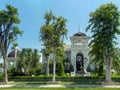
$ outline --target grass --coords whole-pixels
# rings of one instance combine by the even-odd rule
[[[0,90],[120,90],[120,88],[0,88]]]
[[[0,88],[0,90],[120,90],[120,88],[111,88],[97,87],[92,88],[94,87],[79,87],[81,88],[76,87],[72,87],[72,88],[65,85],[67,85],[71,85],[69,86],[77,84],[74,82],[61,82],[61,85],[63,85],[67,86],[65,88],[61,88],[57,87],[59,88],[53,87],[55,88],[45,87],[38,87],[43,84],[44,85],[47,83],[45,82],[36,82],[32,81],[34,82],[11,82],[8,84],[13,84],[14,86],[13,87],[9,87],[8,89],[8,87],[2,88]],[[77,83],[79,85],[83,85],[85,84],[81,84]],[[91,85],[95,85],[97,84],[93,84]]]
[[[97,81],[95,82],[91,81],[85,82],[81,82],[83,81],[79,82],[62,82],[58,84],[65,85],[103,85],[107,83],[104,82]],[[36,81],[28,82],[30,81],[26,82],[13,82],[9,84],[19,85],[22,84],[29,85],[34,84],[32,85],[37,85],[50,84],[48,82]],[[111,85],[120,85],[120,82],[113,82],[115,81],[111,82]]]
[[[97,81],[99,82],[93,81],[84,82],[80,81],[82,82],[62,82],[59,84],[64,85],[77,84],[85,84],[94,85],[92,84],[97,85],[99,84],[100,86],[101,82]],[[47,84],[46,80],[45,82],[43,81],[31,81],[21,82],[17,81],[19,82],[16,82],[12,81],[14,82],[10,81],[10,84]]]
[[[102,83],[100,82],[94,82],[88,81],[90,82],[61,82],[62,85],[67,85],[74,84],[78,84],[85,85],[83,84],[95,85],[100,85]]]
[[[34,84],[32,85],[39,84],[46,84],[46,82],[12,82],[9,84],[16,84],[14,85],[21,84]]]
[[[96,86],[93,88],[94,85],[101,85],[101,83],[99,82],[89,82],[91,81],[87,82],[81,82],[83,81],[79,82],[61,82],[60,84],[64,86],[65,86],[65,88],[61,88],[53,87],[55,88],[45,87],[40,87],[41,85],[45,85],[48,83],[45,81],[35,81],[29,82],[31,81],[23,82],[18,82],[10,81],[9,84],[14,85],[13,87],[9,87],[8,89],[8,87],[2,88],[0,88],[0,90],[120,90],[120,88],[104,88],[103,86],[97,87]],[[93,85],[89,87],[90,86],[87,87],[83,87],[85,86],[81,87],[82,86],[78,87],[74,86],[77,85]],[[120,81],[119,84],[116,84],[116,81],[115,84],[113,83],[115,85],[120,85]]]

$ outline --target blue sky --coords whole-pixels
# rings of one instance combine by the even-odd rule
[[[24,31],[22,37],[18,37],[17,43],[18,41],[19,47],[20,49],[25,48],[36,48],[39,50],[40,50],[42,46],[41,47],[41,42],[38,40],[40,27],[42,26],[45,21],[43,18],[46,11],[50,11],[51,10],[54,14],[54,15],[58,16],[62,16],[68,20],[67,24],[68,34],[68,39],[64,41],[66,42],[64,43],[70,44],[70,42],[69,37],[71,36],[78,31],[78,28],[80,28],[80,31],[85,33],[88,35],[89,36],[91,36],[91,33],[89,32],[85,32],[85,28],[87,27],[89,18],[89,13],[94,11],[102,4],[110,3],[111,2],[115,4],[119,7],[119,11],[120,9],[120,0],[0,0],[0,10],[1,10],[5,9],[5,5],[8,4],[10,4],[16,8],[18,8],[19,16],[20,20],[21,18],[21,23],[18,25],[20,29]],[[120,35],[118,38],[118,41],[120,41]]]

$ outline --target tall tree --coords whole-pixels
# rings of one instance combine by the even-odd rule
[[[46,22],[45,25],[42,26],[40,30],[40,40],[42,40],[43,44],[43,45],[45,48],[46,49],[52,51],[49,53],[53,53],[54,56],[53,61],[53,81],[55,81],[55,77],[56,71],[55,73],[56,69],[56,65],[57,53],[62,45],[63,45],[63,41],[64,37],[67,33],[66,24],[66,19],[65,19],[62,17],[61,16],[57,17],[52,14],[52,12],[48,13],[45,14],[45,18]]]
[[[110,83],[111,81],[111,67],[113,55],[113,53],[116,42],[115,40],[117,39],[116,34],[120,34],[120,30],[118,29],[120,25],[119,18],[120,20],[120,12],[118,10],[117,6],[111,3],[107,3],[109,4],[104,4],[99,7],[101,8],[96,9],[96,11],[95,12],[91,12],[89,16],[90,16],[89,24],[87,28],[87,30],[90,29],[92,33],[93,33],[91,43],[90,41],[91,53],[92,57],[94,54],[95,56],[98,55],[100,56],[94,57],[99,60],[100,60],[104,59],[106,70],[106,83]]]
[[[7,52],[10,44],[16,40],[17,39],[17,35],[22,34],[22,30],[21,32],[17,26],[17,24],[21,23],[20,22],[20,19],[18,17],[18,10],[10,5],[6,5],[7,10],[0,10],[0,51],[4,61],[4,81],[7,85],[8,81],[7,70],[6,64],[7,64],[6,56],[7,58]]]
[[[64,37],[67,33],[66,24],[66,19],[65,19],[62,17],[57,17],[55,21],[54,18],[52,19],[54,20],[53,23],[53,30],[54,30],[51,40],[53,42],[52,45],[54,57],[53,62],[54,62],[53,67],[53,81],[55,81],[55,77],[56,73],[55,75],[56,67],[57,53],[63,45],[63,41]]]
[[[50,13],[46,13],[44,16],[44,18],[46,21],[44,25],[40,28],[40,38],[39,36],[41,42],[42,40],[44,48],[42,51],[42,52],[45,56],[47,60],[46,73],[49,77],[49,56],[51,52],[52,48],[51,47],[51,40],[50,42],[51,38],[50,40],[52,33],[52,28],[51,21],[53,17],[53,15],[51,11]]]

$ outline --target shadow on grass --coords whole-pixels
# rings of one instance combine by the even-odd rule
[[[71,82],[71,84],[69,81],[67,85],[67,82],[65,83],[66,82],[62,83],[65,87],[70,88],[100,88],[107,87],[111,87],[114,86],[112,87],[119,88],[120,88],[119,85],[120,87],[120,82],[117,82],[113,80],[112,82],[108,84],[106,83],[105,82],[102,78],[102,80],[95,79],[97,80],[93,80],[89,79],[91,80],[87,79],[85,80],[87,81],[83,80],[85,81],[81,81],[77,82],[79,81],[75,82]],[[115,87],[115,86],[116,86],[117,87]]]

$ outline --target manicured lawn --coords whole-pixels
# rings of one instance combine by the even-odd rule
[[[0,88],[0,90],[120,90],[120,88]]]
[[[77,84],[87,84],[91,85],[95,84],[93,85],[102,84],[99,82],[63,82],[59,83],[62,85],[66,85]],[[48,82],[36,81],[31,81],[33,82],[27,81],[29,82],[9,82],[12,84],[46,84]]]
[[[14,85],[12,86],[8,88],[9,87],[0,88],[0,90],[120,90],[120,88],[105,88],[102,86],[98,86],[101,84],[96,84],[90,83],[92,84],[87,84],[85,85],[90,85],[90,87],[88,86],[80,86],[80,89],[79,86],[76,85],[84,85],[86,84],[71,82],[61,82],[61,85],[66,87],[63,88],[63,87],[60,88],[59,86],[57,89],[56,85],[53,89],[51,86],[51,88],[46,86],[47,85],[46,82],[33,82],[35,81],[31,82],[16,82],[12,81],[14,82],[9,82],[10,85]],[[43,85],[43,87],[40,86]],[[45,88],[44,86],[45,85]]]

